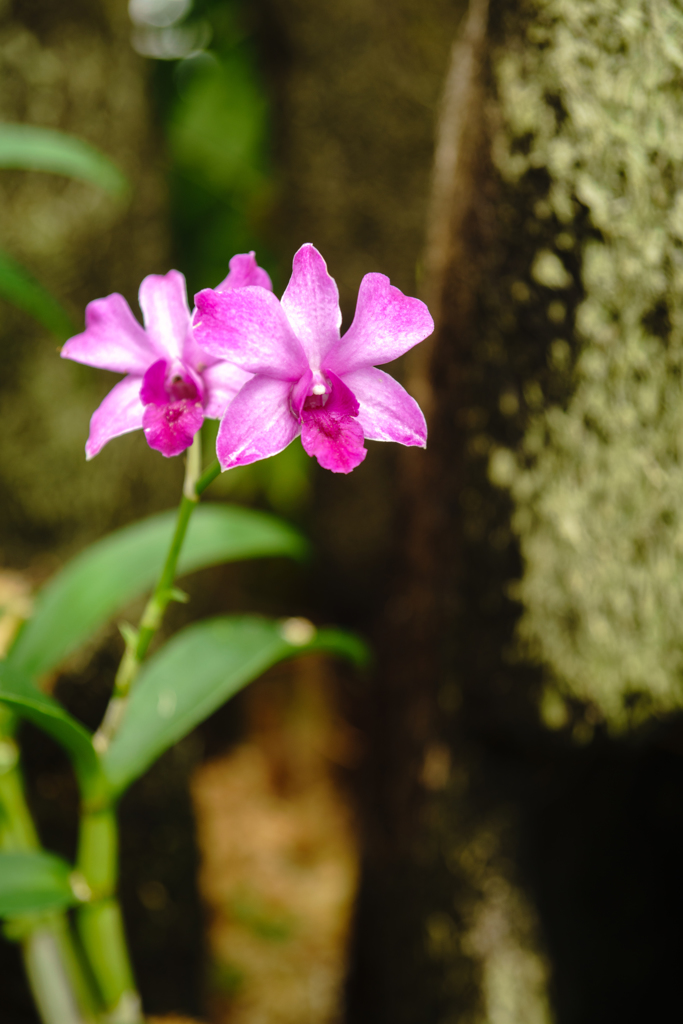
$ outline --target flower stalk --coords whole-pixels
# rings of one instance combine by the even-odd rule
[[[102,722],[93,739],[94,748],[101,754],[105,752],[122,721],[132,687],[153,638],[160,626],[170,600],[185,600],[184,595],[174,587],[178,560],[192,514],[199,500],[199,496],[220,471],[218,463],[202,476],[201,471],[201,436],[198,431],[188,451],[182,499],[179,507],[175,530],[162,572],[154,590],[145,607],[137,630],[127,627],[124,634],[126,645],[116,678],[113,693]]]
[[[104,803],[85,804],[82,815],[77,866],[91,893],[91,898],[77,912],[78,930],[107,1011],[107,1024],[141,1024],[143,1017],[128,954],[120,906],[116,896],[118,853],[118,829],[112,801]],[[158,630],[169,602],[184,597],[174,587],[178,561],[192,513],[197,505],[201,494],[220,471],[217,462],[202,475],[200,436],[198,431],[187,454],[183,493],[174,532],[160,577],[144,610],[137,629],[127,628],[125,635],[126,645],[116,678],[113,695],[99,729],[93,738],[93,744],[100,754],[105,752],[123,719],[132,687],[154,636]]]

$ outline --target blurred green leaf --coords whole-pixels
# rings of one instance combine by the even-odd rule
[[[0,661],[0,699],[12,708],[17,714],[31,722],[53,737],[59,744],[65,748],[71,759],[82,791],[85,795],[94,796],[100,793],[104,784],[98,758],[92,744],[90,733],[56,701],[39,690],[27,675],[19,671],[6,661]]]
[[[213,495],[218,498],[248,503],[265,499],[270,507],[278,514],[288,516],[300,510],[309,499],[311,488],[311,472],[314,461],[308,456],[298,438],[277,455],[247,465],[233,468],[230,472],[221,474],[213,484]],[[202,442],[206,450],[215,450],[219,421],[205,420]]]
[[[120,793],[156,760],[162,752],[183,737],[233,695],[275,663],[302,654],[325,652],[361,663],[367,659],[367,649],[359,638],[339,630],[316,630],[304,620],[275,621],[257,617],[219,617],[188,627],[181,631],[143,666],[120,729],[103,758],[104,771],[114,789]]]
[[[61,909],[77,903],[70,884],[71,866],[60,857],[41,851],[0,852],[0,916],[7,917],[27,913],[41,913]]]
[[[31,315],[62,342],[77,332],[68,314],[57,300],[19,263],[7,254],[0,250],[0,297]]]
[[[5,168],[46,171],[88,181],[117,196],[123,195],[130,189],[126,177],[114,163],[93,146],[79,139],[56,130],[31,125],[0,123],[0,167]]]
[[[169,177],[171,214],[176,242],[191,293],[223,279],[232,254],[256,249],[259,263],[277,276],[277,259],[266,241],[264,226],[270,222],[277,189],[271,165],[272,136],[270,90],[264,77],[258,35],[226,0],[202,4],[201,17],[210,20],[214,35],[210,54],[191,55],[172,69],[159,61],[155,71],[165,99],[165,119],[170,160]]]
[[[250,190],[263,184],[262,151],[267,122],[268,108],[267,98],[246,56],[235,52],[231,57],[197,75],[182,92],[171,117],[169,127],[169,144],[175,162],[218,191],[233,188]]]
[[[34,616],[24,626],[8,656],[8,663],[31,675],[39,675],[51,669],[91,636],[113,615],[127,603],[151,588],[160,574],[175,525],[176,512],[169,511],[120,530],[89,547],[63,568],[40,592],[36,601]],[[178,575],[224,562],[254,557],[283,556],[298,558],[306,556],[306,541],[289,525],[267,514],[233,506],[205,504],[195,510],[178,564]]]

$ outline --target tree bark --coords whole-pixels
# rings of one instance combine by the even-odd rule
[[[520,551],[513,527],[513,504],[501,472],[542,410],[567,409],[574,389],[575,315],[584,297],[581,258],[596,234],[587,206],[574,197],[560,209],[563,185],[549,156],[523,173],[512,173],[515,154],[525,155],[526,87],[543,94],[546,79],[532,77],[539,58],[569,90],[565,50],[589,37],[595,53],[629,55],[613,42],[623,29],[597,34],[591,12],[569,4],[471,4],[422,9],[431,31],[419,43],[431,52],[429,100],[422,117],[391,132],[388,111],[416,85],[416,10],[404,2],[391,18],[381,5],[273,3],[281,42],[278,87],[283,175],[282,251],[308,239],[319,245],[341,285],[346,315],[363,271],[380,270],[411,295],[410,267],[419,264],[419,288],[436,318],[436,332],[404,361],[403,380],[427,412],[430,431],[427,453],[372,445],[366,462],[348,479],[317,475],[315,528],[322,557],[319,593],[325,592],[330,616],[367,630],[376,642],[377,664],[370,680],[342,689],[348,713],[365,738],[365,758],[353,781],[362,825],[363,865],[348,983],[346,1017],[350,1024],[416,1024],[425,1020],[466,1024],[639,1020],[677,1005],[672,978],[652,988],[654,962],[668,962],[669,924],[652,911],[665,884],[655,865],[680,855],[683,838],[654,807],[681,768],[675,719],[634,742],[610,737],[590,701],[570,701],[554,711],[543,703],[547,672],[526,659],[518,644]],[[552,135],[550,116],[537,101],[529,129]],[[545,100],[560,130],[567,112],[550,92]],[[609,113],[596,88],[584,99]],[[633,895],[633,919],[626,912],[625,891]],[[437,128],[439,83],[444,88]]]

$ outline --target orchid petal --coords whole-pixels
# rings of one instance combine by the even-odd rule
[[[434,329],[433,321],[425,304],[417,299],[406,296],[397,288],[391,285],[388,277],[378,273],[371,273],[364,276],[360,286],[354,320],[340,342],[329,353],[324,367],[342,376],[358,368],[391,362],[428,336]]]
[[[86,330],[67,341],[61,351],[61,356],[91,366],[111,370],[115,372],[142,375],[150,364],[164,354],[147,335],[134,316],[126,300],[117,292],[106,297],[92,301],[87,305],[85,314]]]
[[[207,392],[207,403],[204,410],[205,417],[212,419],[218,419],[223,416],[228,406],[240,389],[251,379],[251,375],[233,364],[224,361],[219,362],[205,370],[202,375]]]
[[[204,381],[193,370],[180,361],[159,360],[150,367],[144,375],[140,395],[143,405],[153,404],[159,406],[164,406],[185,400],[191,403],[203,402],[205,391]]]
[[[202,425],[204,417],[202,405],[187,398],[162,405],[151,404],[146,406],[142,424],[146,439],[150,447],[161,452],[166,457],[172,457],[182,453],[192,444],[194,436]]]
[[[272,285],[271,280],[267,272],[257,264],[254,250],[246,254],[238,254],[232,257],[229,263],[229,273],[223,281],[216,287],[216,291],[223,291],[240,287],[251,286],[261,286],[272,292]]]
[[[330,348],[338,342],[340,337],[341,315],[337,285],[329,274],[324,260],[315,247],[309,243],[302,246],[294,256],[292,276],[281,300],[281,304],[294,331],[302,345],[312,369],[320,369],[322,361]]]
[[[357,417],[359,413],[359,402],[353,392],[348,385],[333,373],[328,372],[332,389],[331,393],[325,405],[326,412],[332,412],[353,417]]]
[[[186,337],[190,328],[190,312],[187,301],[185,278],[179,271],[171,270],[165,275],[149,275],[143,279],[139,291],[139,303],[142,310],[147,333],[162,352],[175,358],[182,358]]]
[[[204,370],[220,361],[218,358],[210,354],[199,346],[194,335],[194,333],[190,325],[183,347],[182,361],[187,366],[192,368],[196,373],[203,374]]]
[[[398,442],[404,445],[426,447],[427,425],[423,414],[417,403],[395,379],[379,369],[368,367],[344,375],[343,381],[351,390],[360,404],[358,420],[367,439]]]
[[[248,381],[230,404],[220,426],[217,439],[217,453],[220,464],[224,470],[272,456],[283,450],[300,432],[299,424],[290,411],[290,382],[259,375]]]
[[[168,364],[166,359],[160,359],[148,368],[144,375],[140,391],[140,399],[143,404],[167,405],[169,397],[165,387]]]
[[[206,289],[195,296],[197,308],[194,317],[194,335],[198,343],[211,354],[227,360],[249,372],[291,382],[299,379],[309,369],[303,348],[291,328],[279,301],[273,294],[260,287],[249,286],[222,292]]]
[[[294,386],[291,391],[290,396],[290,407],[294,416],[300,420],[303,407],[311,388],[314,377],[312,372],[309,368]]]
[[[309,456],[315,457],[323,468],[340,473],[349,473],[365,459],[367,451],[364,447],[364,435],[363,430],[357,419],[347,414],[328,411],[327,407],[322,406],[304,410],[301,435],[303,447]]]
[[[138,376],[130,375],[115,385],[92,415],[88,440],[86,444],[86,456],[88,460],[92,459],[108,441],[115,437],[142,428],[144,408],[139,396],[142,379]]]

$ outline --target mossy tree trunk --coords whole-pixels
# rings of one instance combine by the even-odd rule
[[[618,701],[632,687],[623,652],[636,650],[671,666],[677,633],[642,627],[681,593],[661,551],[678,550],[672,508],[649,533],[641,512],[676,485],[676,448],[658,442],[657,430],[677,436],[677,336],[667,284],[678,264],[675,215],[648,250],[651,269],[638,275],[632,249],[676,209],[680,161],[674,136],[665,135],[682,101],[674,5],[567,3],[437,5],[315,5],[277,0],[271,42],[280,45],[281,152],[285,165],[282,232],[288,248],[310,239],[320,246],[341,285],[347,316],[362,272],[383,270],[404,290],[427,298],[437,321],[435,336],[404,362],[404,381],[429,412],[429,451],[397,453],[374,444],[366,462],[348,479],[318,476],[318,528],[330,613],[372,631],[379,660],[371,682],[343,691],[348,711],[364,738],[364,760],[355,776],[364,855],[347,994],[348,1022],[534,1024],[637,1020],[671,1011],[677,1000],[670,948],[672,916],[657,908],[670,899],[683,837],[671,817],[682,804],[671,779],[682,780],[676,718],[633,738],[613,738],[610,728],[625,721]],[[646,686],[641,657],[639,708],[678,685],[658,667],[658,695]],[[393,130],[392,112],[420,94],[423,112]],[[639,558],[653,575],[656,595],[632,582]],[[630,588],[635,595],[626,611],[613,596]],[[595,610],[608,625],[590,637]],[[437,133],[437,98],[445,93]]]

